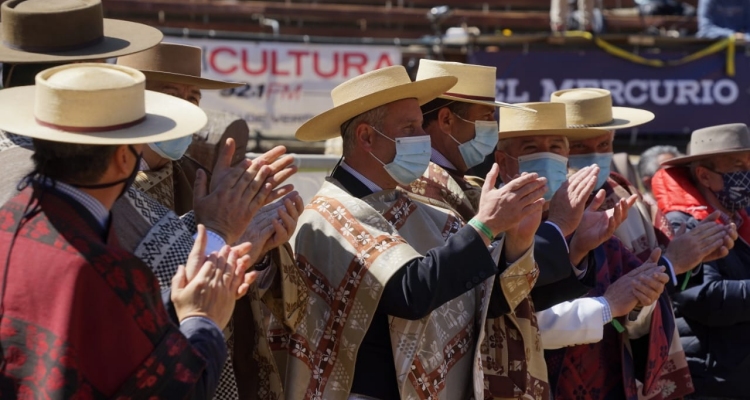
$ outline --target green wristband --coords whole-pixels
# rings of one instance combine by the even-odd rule
[[[619,321],[615,319],[614,318],[611,322],[612,325],[619,333],[623,333],[625,330],[625,328],[621,325]]]
[[[470,219],[468,223],[479,230],[481,232],[491,241],[494,240],[494,236],[492,232],[485,224],[480,221],[476,219],[472,218],[473,219]]]
[[[690,279],[692,275],[692,270],[691,270],[687,272],[684,280],[682,285],[681,286],[680,290],[683,291],[685,290]]]

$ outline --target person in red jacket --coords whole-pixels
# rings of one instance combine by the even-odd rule
[[[695,270],[687,290],[674,295],[675,309],[679,317],[678,324],[698,398],[748,398],[750,391],[750,343],[746,340],[750,333],[750,294],[747,289],[750,282],[750,220],[746,209],[750,204],[750,131],[745,124],[728,124],[701,129],[692,133],[689,155],[672,159],[661,164],[672,167],[657,171],[652,180],[652,188],[659,207],[676,229],[692,229],[701,221],[712,220],[725,225],[732,231],[736,228],[739,235],[734,234],[734,247],[725,252],[725,257],[703,264],[702,269]]]

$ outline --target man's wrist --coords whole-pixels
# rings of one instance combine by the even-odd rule
[[[477,227],[471,224],[467,225],[476,232],[476,233],[486,246],[490,245],[492,241],[488,238],[486,234],[485,234]]]
[[[569,247],[569,258],[572,265],[576,266],[581,263],[588,253],[588,251],[584,251],[578,248],[579,247],[575,238],[570,242]]]
[[[514,263],[524,255],[530,249],[533,244],[533,240],[527,244],[522,244],[516,243],[511,239],[506,237],[505,244],[505,258],[508,263]]]
[[[550,224],[556,228],[560,233],[563,237],[567,237],[573,233],[573,231],[568,229],[564,229],[566,225],[560,222],[555,218],[554,217],[550,217],[544,222]]]

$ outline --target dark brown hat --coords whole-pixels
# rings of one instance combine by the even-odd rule
[[[161,43],[149,50],[118,58],[117,64],[141,70],[149,81],[158,81],[191,85],[195,86],[199,89],[220,89],[238,87],[244,85],[243,83],[221,81],[201,77],[202,55],[202,49],[198,47],[171,43]]]
[[[104,19],[101,0],[10,0],[3,3],[0,8],[2,43],[0,43],[0,62],[9,63],[46,63],[93,60],[111,58],[142,51],[154,46],[160,42],[163,36],[159,30],[142,24],[118,20]]]

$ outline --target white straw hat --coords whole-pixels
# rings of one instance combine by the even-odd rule
[[[302,141],[319,141],[341,136],[340,128],[343,123],[365,112],[386,104],[403,99],[413,98],[417,99],[420,105],[427,103],[446,91],[456,83],[457,78],[452,76],[444,76],[412,82],[403,66],[398,65],[384,68],[369,72],[351,79],[339,85],[332,90],[331,95],[335,107],[310,119],[299,128],[296,133],[296,138]]]
[[[190,135],[200,130],[207,122],[206,114],[198,107],[188,102],[169,95],[145,90],[145,76],[139,71],[127,67],[96,63],[66,65],[45,70],[36,75],[36,85],[11,88],[0,91],[0,129],[16,134],[50,141],[98,145],[131,144],[163,141]]]
[[[552,93],[550,101],[565,104],[566,108],[568,126],[572,128],[583,128],[587,127],[614,130],[638,126],[646,123],[654,119],[654,114],[649,111],[640,109],[623,107],[613,107],[611,95],[609,90],[593,88],[576,88],[557,91]]]
[[[444,76],[454,76],[458,78],[457,84],[438,97],[444,99],[498,107],[505,107],[523,109],[530,112],[534,111],[517,105],[495,101],[496,73],[496,67],[467,64],[455,62],[450,62],[420,59],[416,81]]]
[[[500,108],[499,127],[499,138],[504,139],[516,137],[541,136],[554,135],[564,136],[571,140],[580,140],[607,134],[607,130],[592,128],[567,128],[565,105],[560,103],[551,103],[539,102],[537,103],[525,103],[519,104],[535,110],[537,113],[531,113],[520,110],[505,108]]]

